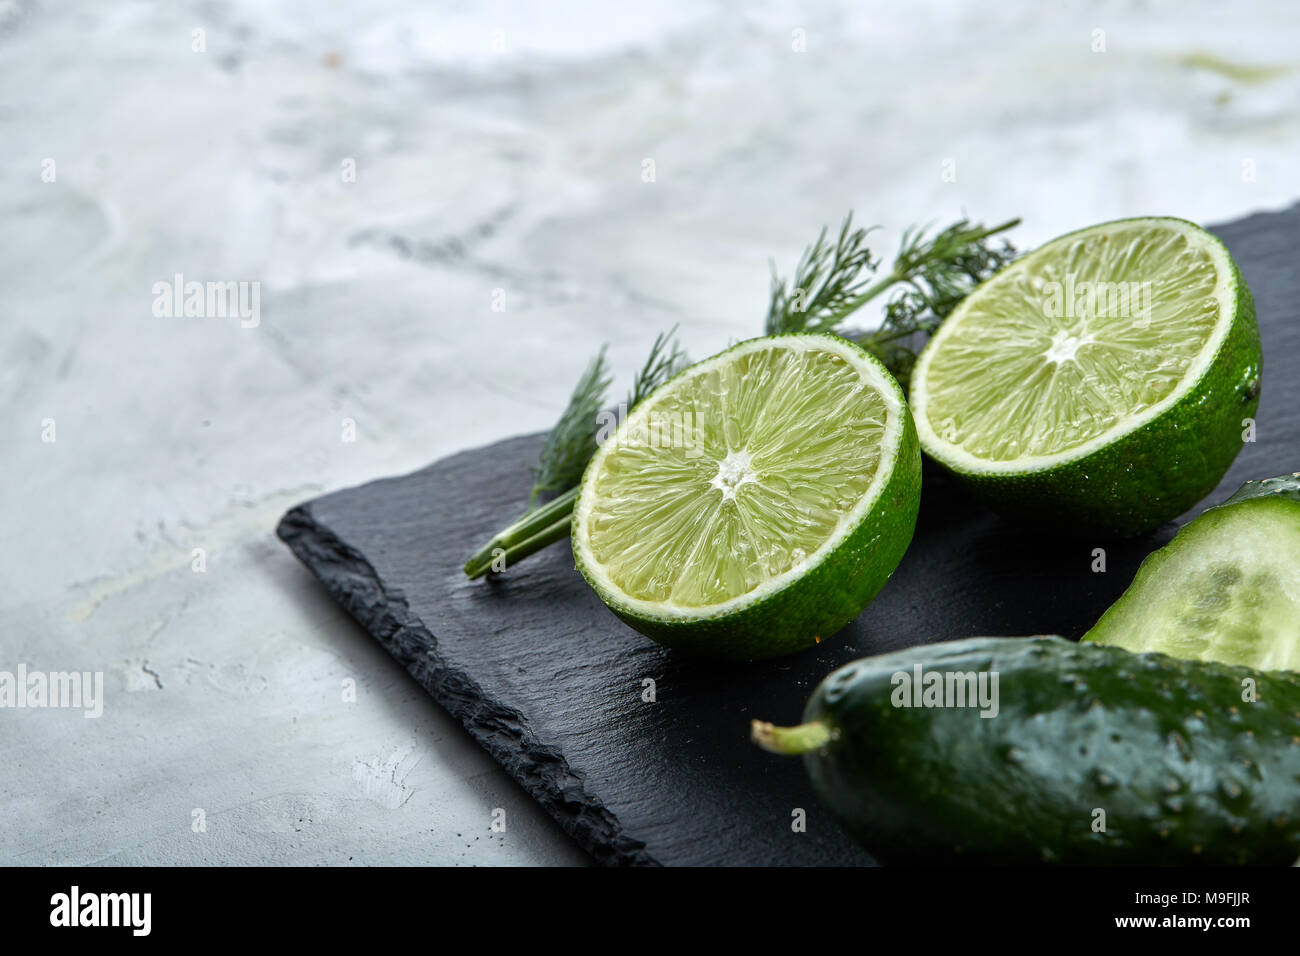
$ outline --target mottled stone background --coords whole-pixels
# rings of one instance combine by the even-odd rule
[[[5,2],[0,6],[0,669],[103,671],[106,709],[97,721],[70,710],[0,710],[0,863],[568,863],[584,859],[518,789],[339,609],[271,533],[282,511],[307,497],[550,424],[591,352],[608,340],[621,391],[658,330],[676,323],[695,357],[761,331],[771,257],[786,270],[819,228],[854,208],[886,254],[909,223],[1022,216],[1021,246],[1103,218],[1159,212],[1214,223],[1300,198],[1300,6],[1274,3],[716,3],[174,2]],[[260,322],[155,316],[153,286],[180,273],[190,280],[260,282]],[[494,807],[507,808],[508,832],[489,832]]]

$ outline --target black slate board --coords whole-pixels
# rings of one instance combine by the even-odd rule
[[[611,864],[849,864],[873,862],[850,842],[817,802],[799,762],[762,753],[746,741],[751,717],[796,722],[810,689],[829,671],[855,657],[976,634],[1083,633],[1128,584],[1143,556],[1172,537],[1174,524],[1140,541],[1070,540],[1012,529],[927,469],[919,524],[910,551],[876,601],[846,630],[811,652],[783,660],[737,666],[684,659],[640,637],[609,613],[574,570],[569,547],[559,544],[496,580],[469,582],[460,570],[466,556],[519,511],[541,438],[529,436],[462,453],[410,474],[330,494],[293,508],[277,531],[331,593],[599,862]],[[1300,205],[1282,213],[1258,214],[1215,230],[1231,248],[1254,293],[1264,346],[1265,369],[1256,443],[1247,445],[1207,505],[1221,501],[1245,480],[1300,469],[1300,276],[1296,266],[1300,237]],[[1106,548],[1107,572],[1092,573],[1093,548]],[[807,832],[792,831],[794,809],[807,811]],[[657,702],[642,702],[644,678],[655,680]]]

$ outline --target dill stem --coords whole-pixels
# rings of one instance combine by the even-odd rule
[[[469,578],[476,579],[492,571],[494,561],[500,558],[506,568],[568,535],[571,513],[575,504],[579,488],[575,486],[544,505],[527,513],[498,533],[466,562],[464,569]]]
[[[846,317],[894,285],[909,279],[911,275],[905,270],[900,270],[897,261],[890,273],[868,286],[864,291],[847,302],[833,314],[826,326],[832,328],[837,325]],[[1021,221],[1018,217],[995,226],[972,233],[966,240],[967,245],[978,242],[984,239],[1017,226]]]
[[[873,283],[866,289],[833,313],[831,318],[827,325],[831,328],[835,327],[846,317],[894,285],[904,280],[905,276],[895,270]]]

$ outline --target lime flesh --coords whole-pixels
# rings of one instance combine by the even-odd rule
[[[631,442],[608,459],[596,478],[596,499],[589,518],[591,550],[614,584],[630,596],[692,608],[716,605],[748,593],[800,565],[834,534],[842,519],[874,481],[890,410],[881,392],[867,387],[862,375],[838,353],[824,350],[765,349],[747,352],[687,380],[656,404],[656,418],[693,429],[695,445]]]

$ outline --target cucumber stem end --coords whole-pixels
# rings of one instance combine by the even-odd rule
[[[763,749],[773,753],[784,755],[799,755],[823,749],[834,738],[830,728],[821,722],[815,721],[791,727],[779,727],[765,721],[753,720],[751,724],[751,740]]]

